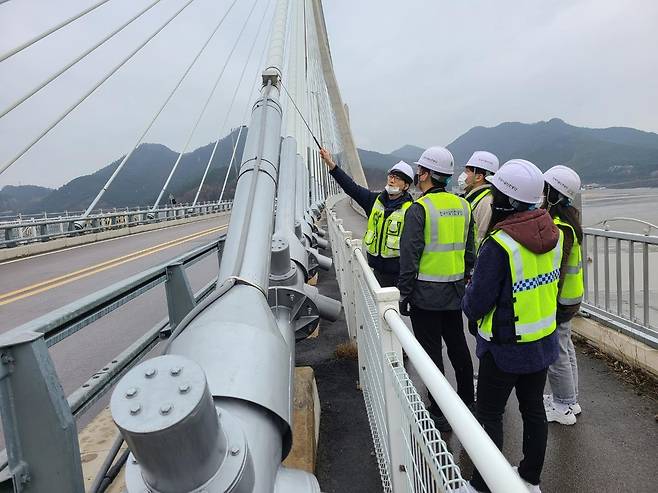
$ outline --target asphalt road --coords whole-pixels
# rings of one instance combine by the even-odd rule
[[[0,264],[0,334],[123,279],[165,262],[198,246],[208,243],[226,231],[229,216],[221,216],[181,225],[76,247]],[[52,347],[50,351],[61,382],[67,395],[81,385],[98,370],[132,343],[138,337],[167,316],[164,285],[160,285],[74,335]],[[188,269],[188,277],[195,292],[217,275],[218,263],[217,256],[211,254]],[[78,422],[82,427],[106,399]]]
[[[633,492],[638,493],[655,493],[658,489],[655,475],[658,470],[658,421],[658,403],[649,397],[638,393],[635,388],[621,381],[605,362],[578,351],[580,390],[580,402],[583,409],[576,425],[569,427],[549,423],[549,435],[541,487],[544,493],[592,492],[601,493]],[[337,446],[345,452],[338,460],[348,463],[362,461],[361,481],[372,475],[370,464],[371,441],[356,427],[363,423],[352,424],[353,417],[345,415],[335,427],[351,438],[364,440],[359,447],[351,441]],[[522,455],[521,446],[523,431],[517,400],[512,393],[504,418],[505,441],[503,452],[512,465],[517,465]],[[364,232],[365,219],[353,212],[345,199],[334,208],[343,220],[345,229],[353,231],[355,238]],[[454,433],[444,433],[443,437],[457,461],[465,478],[471,478],[472,464]],[[444,346],[443,357],[447,371],[445,375],[456,389],[454,377]],[[411,365],[408,370],[420,393],[424,394],[424,386]],[[334,479],[327,491],[371,491],[350,489],[349,482],[335,487]],[[478,365],[474,350],[474,338],[467,334],[475,369]],[[340,399],[344,399],[352,390],[351,385]],[[329,385],[318,381],[319,389]],[[351,449],[362,450],[360,456]],[[321,402],[325,398],[320,391]]]

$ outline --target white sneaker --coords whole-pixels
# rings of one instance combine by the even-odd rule
[[[521,480],[528,489],[528,493],[541,493],[541,491],[539,485],[534,485],[528,482],[519,475],[519,476]],[[518,474],[518,466],[513,466],[513,470]]]
[[[561,405],[557,403],[553,403],[550,409],[546,411],[547,422],[556,422],[563,425],[574,425],[577,421],[576,417],[571,408],[567,405]]]
[[[572,411],[574,415],[578,415],[581,414],[582,410],[580,405],[578,404],[580,403],[576,403],[570,406]]]

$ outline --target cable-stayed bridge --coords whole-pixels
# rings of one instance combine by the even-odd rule
[[[0,116],[9,117],[128,28],[143,34],[109,69],[100,70],[92,82],[0,163],[1,173],[18,166],[109,82],[192,8],[203,9],[210,26],[133,138],[115,170],[82,211],[66,216],[4,222],[1,252],[22,252],[0,265],[1,343],[0,394],[6,456],[0,491],[70,492],[103,491],[119,471],[123,471],[112,487],[134,492],[308,492],[338,484],[336,491],[442,492],[459,488],[475,463],[493,492],[527,491],[511,467],[518,458],[519,422],[506,418],[513,448],[500,453],[414,339],[397,311],[397,289],[378,287],[359,245],[364,220],[342,195],[320,161],[317,147],[327,146],[358,183],[366,184],[334,73],[320,0],[271,0],[212,2],[144,2],[89,46],[2,105]],[[653,491],[656,430],[650,403],[606,373],[603,363],[585,359],[582,388],[589,395],[583,419],[575,430],[551,430],[543,491]],[[605,325],[583,320],[583,332],[606,332],[592,337],[598,344],[629,346],[649,364],[656,353],[655,291],[651,290],[650,268],[658,239],[650,235],[589,228],[584,246],[592,262],[585,267],[588,291],[584,312]],[[344,436],[321,434],[319,462],[348,450],[352,464],[339,471],[318,463],[320,484],[312,471],[282,466],[293,445],[293,403],[295,362],[306,361],[313,345],[321,345],[324,330],[338,330],[358,347],[359,402],[339,424]],[[129,165],[132,154],[167,113],[168,107],[202,61],[212,64],[214,75],[181,138],[180,151],[154,201],[135,210],[100,211],[104,195]],[[180,165],[219,91],[228,94],[216,123],[215,143],[232,128],[248,129],[243,152],[238,153],[239,135],[231,152],[226,175],[212,202],[198,200],[218,146],[213,147],[191,204],[166,204],[173,176],[186,173]],[[89,451],[77,431],[109,402],[112,417],[120,431],[90,481],[84,465]],[[62,31],[111,6],[107,0],[96,2],[0,55],[2,63],[24,56]],[[427,415],[421,396],[426,385],[453,426],[454,434],[441,436]],[[361,414],[369,423],[371,440],[351,449],[349,425]],[[226,35],[224,58],[206,57],[215,36]],[[229,202],[224,195],[230,172],[237,176],[235,195]],[[318,374],[321,407],[335,396],[323,393],[325,374]],[[341,300],[326,296],[337,285]],[[307,339],[321,325],[318,339]],[[138,24],[151,15],[149,27]]]

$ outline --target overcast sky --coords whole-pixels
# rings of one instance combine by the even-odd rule
[[[405,144],[428,145],[447,144],[475,125],[494,126],[504,121],[533,122],[558,117],[572,124],[593,127],[626,126],[658,132],[658,49],[658,3],[654,0],[576,0],[454,1],[333,0],[324,2],[334,66],[344,101],[349,104],[353,132],[358,146],[386,153]],[[152,42],[0,178],[0,185],[24,183],[59,186],[79,174],[92,172],[128,152],[230,3],[226,0],[197,0]],[[180,151],[254,1],[257,7],[190,147],[206,144],[229,130],[220,128],[264,9],[271,8],[270,0],[239,0],[201,59],[145,140],[162,143]],[[15,154],[181,6],[183,0],[163,0],[145,16],[31,99],[0,120],[0,165]],[[0,110],[8,106],[30,88],[135,14],[153,0],[112,0],[92,14],[0,64]],[[91,4],[97,0],[70,0],[63,2],[24,0],[0,4],[0,54]],[[243,84],[227,126],[240,124],[251,99],[250,84]],[[265,28],[259,35],[247,72],[249,83],[255,78],[266,33]]]

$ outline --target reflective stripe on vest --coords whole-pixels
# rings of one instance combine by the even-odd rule
[[[475,209],[484,198],[488,195],[492,194],[490,187],[487,187],[483,190],[472,199],[472,201],[466,200],[470,202],[471,210],[471,211],[475,211]],[[478,233],[480,225],[474,220],[474,235],[476,252],[479,248],[478,237],[479,233]],[[486,226],[488,227],[488,223]]]
[[[559,230],[559,240],[556,246],[549,252],[542,254],[535,254],[519,243],[502,230],[498,230],[483,241],[495,241],[502,246],[508,255],[509,266],[512,279],[512,295],[515,318],[515,328],[516,342],[522,343],[535,341],[550,335],[556,328],[557,295],[563,242],[563,233]],[[478,334],[486,340],[492,340],[493,334],[493,318],[495,311],[495,306],[478,324]]]
[[[573,246],[570,252],[567,264],[566,274],[558,294],[558,302],[563,305],[578,305],[582,300],[584,292],[584,286],[582,264],[582,253],[580,245],[574,229],[571,225],[563,221],[559,217],[555,217],[554,222],[558,227],[567,228],[571,231],[573,238]]]
[[[380,256],[383,258],[394,258],[399,257],[399,243],[404,224],[404,218],[406,210],[411,204],[411,201],[404,202],[400,208],[392,212],[389,216],[384,219],[385,207],[378,196],[374,204],[368,220],[368,226],[363,241],[369,254],[373,256]]]
[[[425,209],[425,219],[424,236],[425,246],[420,261],[417,279],[422,281],[437,282],[450,282],[464,279],[465,267],[464,256],[471,213],[469,204],[466,200],[447,192],[428,193],[416,201]]]
[[[485,187],[487,188],[483,190],[477,195],[475,197],[472,201],[469,201],[471,205],[471,209],[474,210],[482,199],[488,195],[492,193],[490,187]]]

